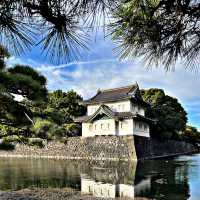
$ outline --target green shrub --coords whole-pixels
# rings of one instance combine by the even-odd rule
[[[4,141],[3,140],[0,144],[0,150],[8,150],[6,151],[10,150],[14,150],[15,149],[15,145],[11,143]]]
[[[12,135],[17,133],[18,129],[16,128],[15,128],[1,124],[0,125],[0,132],[1,136],[8,135]]]
[[[38,119],[35,122],[35,123],[32,128],[32,130],[36,137],[38,137],[44,139],[50,139],[48,138],[52,135],[51,134],[55,128],[56,125],[50,121],[46,120]]]
[[[197,128],[191,126],[187,126],[184,133],[183,134],[183,139],[187,142],[195,144],[199,143],[200,145],[200,133],[197,129]]]
[[[53,130],[52,129],[51,138],[54,139],[60,139],[65,136],[66,132],[66,129],[63,127],[55,126]]]
[[[42,139],[38,138],[30,138],[29,141],[29,145],[31,146],[35,146],[40,148],[44,148],[45,144],[44,146],[44,141]]]
[[[75,123],[71,123],[69,124],[65,124],[64,126],[66,130],[66,136],[80,136],[81,130],[81,126]]]
[[[3,137],[3,141],[9,143],[22,143],[27,144],[28,142],[28,138],[26,137],[14,135],[10,135],[12,136]]]
[[[67,144],[68,138],[69,137],[62,137],[64,138],[60,138],[59,142],[62,143]]]
[[[26,144],[30,141],[29,140],[27,137],[21,136],[20,136],[18,140],[19,143]]]
[[[9,143],[18,143],[19,141],[19,137],[15,135],[10,136],[4,137],[3,136],[3,141]]]

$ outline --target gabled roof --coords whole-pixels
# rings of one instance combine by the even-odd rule
[[[98,109],[93,115],[89,116],[87,120],[85,121],[88,122],[89,122],[96,118],[99,114],[104,114],[111,118],[115,118],[113,119],[118,120],[116,116],[115,117],[115,112],[112,111],[109,107],[105,105],[101,105]]]
[[[135,84],[123,87],[116,88],[103,90],[98,90],[97,94],[91,98],[82,102],[82,104],[88,105],[93,104],[105,103],[109,102],[113,102],[122,100],[131,99],[136,102],[140,104],[147,105],[147,103],[143,101],[143,100],[140,93],[139,87],[137,83],[135,83]]]
[[[84,116],[75,118],[75,122],[90,122],[94,120],[98,115],[103,114],[104,114],[111,118],[116,120],[117,121],[124,119],[129,119],[131,118],[147,122],[154,123],[157,121],[146,117],[139,114],[137,114],[130,112],[116,112],[112,111],[109,107],[105,105],[101,105],[96,112],[92,115],[88,116]]]

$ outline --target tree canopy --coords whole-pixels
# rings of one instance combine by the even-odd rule
[[[71,90],[67,92],[63,92],[62,90],[57,90],[48,94],[49,98],[48,104],[46,110],[45,110],[48,116],[49,116],[59,123],[67,123],[73,122],[73,118],[77,116],[81,116],[85,114],[86,113],[86,109],[84,106],[80,105],[79,106],[79,102],[83,100],[81,96],[76,93],[75,91]]]
[[[197,66],[199,59],[200,43],[200,5],[199,1],[193,0],[171,0],[169,1],[163,0],[71,0],[3,0],[0,4],[0,43],[4,45],[10,50],[14,51],[19,54],[25,51],[35,45],[41,45],[43,52],[51,58],[64,59],[73,57],[77,58],[80,48],[86,48],[89,41],[89,37],[88,32],[96,27],[100,26],[101,22],[109,21],[110,24],[109,29],[114,39],[119,45],[119,53],[122,58],[141,56],[152,64],[163,64],[166,70],[171,69],[179,58],[188,66]]]
[[[0,51],[1,55],[0,80],[0,123],[6,125],[17,127],[21,127],[26,124],[31,122],[29,115],[31,113],[29,109],[23,103],[16,100],[15,95],[21,96],[29,101],[42,101],[47,98],[46,79],[41,75],[30,67],[17,65],[12,68],[6,68],[4,60],[6,56],[9,56],[8,52],[2,46]]]
[[[175,64],[178,59],[184,62],[186,67],[197,67],[199,63],[200,43],[200,2],[191,0],[172,0],[168,1],[164,0],[126,0],[114,13],[115,22],[111,24],[112,29],[113,39],[119,43],[119,52],[122,58],[141,56],[151,64],[164,65],[165,69],[168,70]]]
[[[149,117],[154,118],[158,120],[156,126],[152,127],[152,135],[153,137],[162,138],[175,139],[185,131],[187,120],[187,114],[183,107],[182,106],[178,101],[177,99],[166,95],[164,91],[160,89],[150,89],[148,90],[142,90],[142,93],[143,99],[151,104],[151,108],[146,110],[146,115]]]
[[[184,140],[188,142],[195,143],[200,143],[200,133],[197,129],[196,127],[191,126],[187,126],[185,131],[184,134]]]
[[[21,136],[26,138],[33,137],[39,137],[43,139],[50,139],[54,138],[80,134],[80,127],[73,123],[73,117],[85,114],[85,107],[78,104],[83,98],[73,90],[66,92],[59,90],[52,92],[48,92],[46,86],[46,78],[34,69],[28,66],[17,65],[8,68],[5,63],[5,58],[9,56],[8,52],[5,48],[0,46],[0,96],[0,138],[15,135]],[[34,141],[33,143],[38,143],[38,141]]]
[[[63,59],[77,56],[80,48],[87,46],[87,41],[89,40],[88,33],[91,27],[97,25],[111,8],[113,8],[118,0],[59,0],[9,0],[4,0],[0,2],[0,43],[1,43],[17,53],[23,52],[30,48],[34,45],[41,44],[43,50],[50,58],[55,57],[58,59],[63,58]]]

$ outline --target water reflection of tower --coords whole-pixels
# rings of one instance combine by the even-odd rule
[[[96,197],[110,198],[121,197],[129,197],[134,198],[134,185],[120,184],[115,184],[99,182],[94,181],[96,180],[90,179],[84,175],[81,178],[81,189],[82,193],[88,194],[92,195]]]
[[[81,174],[81,192],[85,194],[89,194],[96,197],[111,198],[121,197],[125,197],[134,198],[136,193],[137,193],[150,188],[150,183],[151,183],[150,179],[148,179],[141,181],[138,185],[134,185],[135,179],[136,165],[138,164],[132,162],[131,166],[127,167],[115,168],[111,170],[107,168],[93,168],[91,173],[90,174]]]

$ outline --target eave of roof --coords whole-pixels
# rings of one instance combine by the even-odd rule
[[[113,102],[127,100],[133,98],[130,96],[125,96],[127,97],[122,97],[115,99],[101,100],[102,101],[98,100],[100,101],[90,100],[91,99],[87,100],[80,102],[81,104],[86,105],[90,105],[104,103]]]
[[[112,102],[116,102],[121,101],[130,100],[138,104],[146,107],[150,105],[144,101],[143,100],[140,94],[140,92],[138,84],[136,82],[136,84],[124,87],[117,88],[104,90],[98,90],[97,94],[91,98],[87,100],[80,102],[80,104],[85,105],[90,105],[103,104]]]
[[[121,98],[111,100],[99,101],[94,101],[86,100],[79,103],[82,105],[93,105],[102,104],[116,102],[121,101],[130,100],[138,104],[139,105],[146,107],[152,106],[149,104],[149,103],[142,100],[135,99],[133,96],[129,96]]]
[[[76,122],[89,122],[93,120],[98,115],[103,113],[109,117],[115,119],[117,121],[124,119],[129,119],[131,118],[139,120],[144,121],[151,123],[155,123],[156,121],[156,120],[148,118],[139,114],[136,114],[132,112],[115,112],[111,110],[108,106],[104,105],[103,105],[99,107],[99,108],[93,115],[87,116],[78,117],[73,120]]]
[[[98,90],[97,94],[91,98],[82,102],[82,103],[88,105],[86,104],[102,103],[115,101],[120,100],[127,99],[131,98],[139,87],[137,84],[133,84],[128,86],[116,88],[103,90]]]

